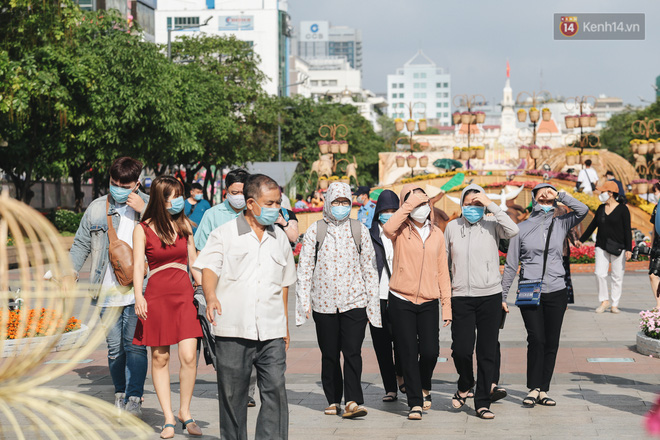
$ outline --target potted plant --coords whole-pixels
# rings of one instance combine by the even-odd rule
[[[416,121],[413,119],[408,119],[406,122],[406,127],[409,132],[413,132],[415,129]]]
[[[636,345],[637,351],[641,354],[656,357],[660,357],[660,311],[657,307],[653,309],[640,312],[640,330],[637,334],[636,341]]]
[[[585,113],[584,113],[579,116],[579,126],[585,128],[590,126],[590,115]]]
[[[320,140],[322,141],[318,141],[319,149],[321,154],[323,155],[328,154],[329,150],[329,142],[324,140]]]
[[[345,175],[344,176],[340,176],[342,177],[338,180],[341,182],[349,184],[350,182],[349,177]]]
[[[529,118],[532,123],[538,122],[540,114],[539,110],[537,108],[533,107],[529,109]]]
[[[345,140],[341,140],[339,144],[339,153],[342,154],[347,154],[348,152],[348,142]]]
[[[570,129],[575,128],[579,126],[578,124],[579,120],[577,116],[573,115],[568,115],[566,116],[565,117],[565,124],[567,129]]]
[[[551,147],[550,147],[546,145],[541,148],[541,153],[543,158],[546,159],[550,157]]]
[[[330,153],[334,154],[338,154],[339,152],[339,141],[333,140],[331,141],[330,142]]]
[[[462,147],[461,150],[460,159],[463,160],[468,160],[470,157],[470,153],[467,147]]]
[[[414,168],[416,166],[417,162],[417,158],[412,154],[411,154],[407,156],[407,163],[410,168]]]
[[[571,151],[567,153],[566,154],[566,164],[569,165],[575,165],[577,162],[579,153],[576,151]]]
[[[419,166],[423,168],[427,167],[428,165],[429,160],[428,156],[424,155],[419,158]]]
[[[517,112],[518,121],[521,122],[525,122],[527,117],[527,114],[525,110],[523,109],[519,109]]]
[[[537,159],[541,157],[541,149],[536,145],[531,145],[529,148],[530,157],[533,159]]]
[[[638,142],[637,153],[641,155],[644,155],[648,153],[648,141],[644,140],[639,140]]]
[[[637,139],[634,139],[630,141],[630,144],[631,150],[633,154],[637,154],[638,152],[638,146],[639,144]]]
[[[596,127],[597,123],[597,116],[593,113],[592,113],[588,116],[590,116],[590,127]]]
[[[460,123],[461,123],[461,113],[457,111],[452,114],[453,124],[456,125]]]
[[[653,154],[657,152],[659,152],[658,147],[657,147],[654,139],[648,139],[647,143],[648,149],[648,154]]]
[[[476,113],[475,111],[476,119],[476,123],[479,124],[483,124],[485,121],[486,116],[485,112],[481,111],[477,111]]]
[[[405,163],[405,157],[399,155],[395,157],[397,167],[403,167]]]
[[[485,147],[483,146],[476,146],[474,147],[476,154],[476,158],[481,160],[485,159]]]
[[[428,127],[427,120],[425,119],[420,119],[418,125],[418,127],[420,132],[424,132],[426,131]]]
[[[461,148],[459,147],[454,147],[453,150],[453,159],[458,160],[461,158]]]
[[[518,150],[519,155],[519,159],[527,159],[529,155],[529,149],[526,147],[528,146],[520,146]]]
[[[469,112],[466,111],[461,113],[461,120],[462,124],[471,124],[472,114]]]
[[[632,181],[632,184],[637,186],[635,188],[638,194],[647,194],[648,190],[648,180],[644,179],[637,179]]]
[[[541,112],[541,114],[543,121],[550,121],[551,117],[551,112],[549,108],[543,108]]]
[[[400,118],[396,118],[394,121],[395,125],[395,129],[399,132],[403,130],[404,126],[404,121]]]
[[[319,187],[320,189],[324,190],[328,188],[329,182],[326,176],[321,176],[318,181]]]

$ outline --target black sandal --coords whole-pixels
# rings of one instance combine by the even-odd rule
[[[537,400],[537,403],[544,406],[556,406],[556,401],[555,401],[549,397],[545,397],[545,398]]]
[[[406,386],[404,382],[403,384],[398,386],[399,390],[401,393],[406,394]]]
[[[452,402],[452,407],[455,409],[459,409],[463,407],[466,403],[467,396],[464,397],[460,396],[458,389],[457,392],[453,395],[452,400],[453,400],[455,400],[459,402],[460,406],[455,406],[453,402],[453,401]]]
[[[490,400],[491,402],[495,402],[504,398],[507,396],[507,391],[503,388],[499,387],[495,387],[491,393],[490,396]]]
[[[523,406],[530,408],[534,407],[537,401],[540,391],[539,389],[534,389],[522,400]],[[535,396],[532,394],[536,394]]]
[[[411,409],[408,414],[408,419],[411,420],[421,420],[422,418],[422,414],[423,414],[421,410],[413,410]],[[416,417],[410,417],[412,416],[414,416]],[[415,416],[419,416],[420,417],[417,417]]]
[[[477,416],[482,419],[487,420],[491,420],[495,418],[494,414],[488,409],[482,409],[476,411]]]
[[[431,408],[432,404],[432,398],[430,394],[426,396],[424,396],[423,401],[424,401],[423,406],[423,410],[427,411]]]
[[[398,400],[398,398],[396,395],[386,394],[382,399],[383,402],[393,402]]]

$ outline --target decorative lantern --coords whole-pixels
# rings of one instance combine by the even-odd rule
[[[576,127],[577,118],[575,116],[571,115],[567,115],[566,117],[565,115],[565,124],[567,129],[571,129]]]
[[[465,112],[461,113],[461,123],[464,124],[470,124],[471,122],[472,116],[470,112]]]
[[[590,126],[590,115],[586,114],[581,114],[579,117],[579,126],[585,128]]]
[[[521,122],[525,122],[527,117],[527,114],[525,110],[523,109],[519,109],[517,112],[518,121]]]
[[[454,125],[461,123],[461,113],[457,111],[452,114],[453,122]]]
[[[461,149],[460,155],[460,159],[463,160],[469,160],[470,156],[470,153],[466,147],[465,147]]]
[[[419,166],[423,168],[427,167],[429,159],[428,156],[421,156],[419,159]]]
[[[597,117],[594,113],[590,114],[590,127],[596,127],[597,123]]]
[[[638,144],[637,153],[641,155],[646,155],[648,152],[648,143],[640,143]]]
[[[551,111],[547,108],[543,108],[542,111],[542,117],[543,121],[550,121],[551,117]]]
[[[476,123],[479,124],[483,124],[485,121],[486,116],[484,112],[478,111],[480,112],[476,112]]]
[[[324,190],[328,188],[329,183],[327,179],[321,179],[318,181],[319,187],[320,189]]]
[[[461,158],[461,149],[458,147],[454,147],[453,152],[453,159],[458,160]]]
[[[330,153],[334,154],[338,154],[339,152],[339,141],[338,141],[332,140],[334,141],[330,141]]]
[[[527,158],[529,154],[529,150],[526,147],[522,146],[524,147],[520,147],[518,151],[519,157],[519,159],[527,159]]]
[[[476,152],[476,158],[479,159],[485,159],[485,151],[484,147],[477,147]]]
[[[396,159],[395,157],[397,167],[403,167],[405,163],[405,158],[402,156],[396,156]]]
[[[532,107],[529,112],[529,116],[530,122],[535,123],[539,121],[540,112],[534,107]]]
[[[476,158],[476,149],[475,147],[471,147],[467,150],[469,151],[469,155],[470,159],[472,159]]]
[[[418,124],[419,130],[419,131],[424,132],[426,131],[428,127],[427,124],[427,120],[425,119],[420,119]]]
[[[416,166],[417,162],[417,158],[413,155],[412,154],[407,157],[407,163],[410,168],[414,168]]]
[[[566,164],[569,165],[574,165],[576,164],[577,156],[573,154],[567,154],[566,157]]]
[[[348,143],[345,141],[340,141],[339,146],[339,150],[340,154],[347,154],[348,152]]]
[[[404,126],[404,122],[402,119],[398,118],[396,118],[394,122],[395,122],[395,128],[397,132],[399,132],[403,130]]]
[[[532,145],[529,150],[530,156],[531,158],[536,160],[537,159],[541,157],[541,151],[539,147],[535,145]]]
[[[416,129],[415,128],[416,123],[414,119],[408,119],[406,122],[406,127],[409,132],[412,132]]]
[[[323,140],[318,142],[319,148],[322,155],[328,154],[329,150],[329,145],[328,141]]]

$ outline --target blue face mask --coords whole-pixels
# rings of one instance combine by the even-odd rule
[[[203,198],[203,194],[197,194],[192,198],[197,201],[201,201]]]
[[[547,213],[551,210],[554,209],[554,206],[550,205],[539,205],[544,212]]]
[[[133,189],[130,189],[112,185],[109,186],[109,191],[113,199],[118,203],[122,204],[127,202],[129,196],[133,191]]]
[[[351,207],[349,206],[332,206],[331,209],[332,214],[338,222],[348,217],[351,211]]]
[[[276,208],[262,207],[255,201],[255,202],[261,209],[261,214],[258,216],[255,215],[255,218],[261,225],[266,226],[273,225],[279,217],[280,213],[280,208]]]
[[[175,215],[179,213],[183,210],[184,206],[184,200],[182,196],[179,196],[171,200],[171,207],[167,208],[168,212],[172,215]]]
[[[481,220],[484,215],[485,208],[482,206],[462,206],[462,212],[463,216],[469,223],[473,224]]]
[[[382,213],[380,214],[379,215],[379,221],[383,224],[384,224],[392,217],[393,213]]]

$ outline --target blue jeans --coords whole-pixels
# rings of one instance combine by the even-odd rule
[[[148,365],[147,350],[146,346],[139,346],[132,343],[138,319],[133,304],[128,306],[118,307],[121,311],[115,323],[104,323],[108,332],[106,338],[108,349],[108,363],[111,376],[115,389],[115,393],[126,393],[126,401],[133,396],[142,397],[144,388]],[[102,317],[107,308],[101,308],[101,317]]]

